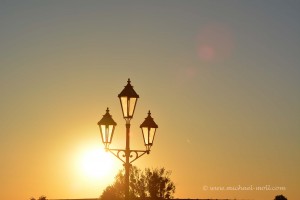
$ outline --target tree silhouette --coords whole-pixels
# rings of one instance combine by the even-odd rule
[[[106,187],[101,196],[100,199],[107,200],[115,200],[124,199],[124,194],[120,192],[121,190],[115,185],[110,186]]]
[[[42,195],[43,196],[40,196],[37,200],[46,200],[46,196]],[[31,197],[30,200],[36,200],[34,197]]]
[[[171,172],[164,169],[166,168],[157,169],[153,169],[147,168],[143,171],[134,166],[132,166],[130,172],[129,195],[130,199],[150,197],[154,199],[163,198],[168,199],[173,198],[173,194],[175,193],[175,184],[171,181],[170,176]],[[125,188],[125,181],[124,170],[120,170],[118,174],[116,175],[114,183],[106,188],[100,197],[101,200],[117,200],[124,199],[125,195],[124,192]]]
[[[175,193],[175,186],[173,182],[171,181],[169,177],[171,173],[170,171],[166,171],[165,168],[157,169],[152,170],[152,172],[149,168],[145,169],[145,173],[147,182],[147,188],[151,198],[161,198],[168,199],[173,198],[173,194]]]
[[[277,195],[274,200],[287,200],[287,198],[285,196],[281,195]]]

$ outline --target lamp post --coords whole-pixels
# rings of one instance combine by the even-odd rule
[[[120,160],[124,163],[125,171],[125,200],[129,200],[129,176],[131,163],[133,162],[145,154],[150,154],[150,148],[152,147],[156,131],[158,125],[154,121],[149,110],[148,115],[140,126],[142,133],[146,150],[134,150],[130,149],[130,121],[133,117],[136,105],[139,95],[135,92],[129,78],[127,84],[118,96],[120,100],[123,116],[126,122],[126,144],[125,149],[113,149],[109,148],[110,143],[111,144],[115,128],[117,124],[109,113],[109,109],[107,107],[106,113],[98,123],[100,130],[102,141],[105,147],[105,150],[110,152]]]

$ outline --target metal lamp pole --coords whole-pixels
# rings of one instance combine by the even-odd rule
[[[113,149],[109,148],[110,143],[111,144],[116,124],[112,117],[109,113],[109,109],[107,107],[106,113],[98,123],[100,130],[102,141],[105,147],[105,150],[110,152],[120,160],[124,163],[125,171],[125,200],[129,200],[129,178],[131,163],[133,162],[145,154],[150,154],[150,148],[152,147],[156,131],[158,125],[154,121],[149,110],[148,115],[140,126],[142,133],[146,150],[130,150],[130,121],[132,118],[134,113],[137,100],[139,96],[134,90],[131,84],[130,79],[128,79],[128,83],[118,96],[120,100],[121,105],[124,118],[126,122],[126,144],[125,149]]]
[[[126,160],[124,164],[125,170],[125,199],[128,200],[129,198],[129,175],[130,167],[131,165],[129,161],[130,155],[130,121],[126,121],[126,147],[125,154]]]

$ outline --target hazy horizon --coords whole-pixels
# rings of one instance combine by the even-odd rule
[[[159,126],[151,153],[142,157],[133,164],[140,168],[163,167],[172,171],[172,178],[176,185],[175,198],[210,198],[272,200],[281,193],[289,199],[297,199],[300,176],[300,122],[300,38],[300,3],[296,1],[233,1],[196,1],[190,0],[140,1],[134,0],[114,1],[19,1],[0,1],[0,86],[1,90],[0,117],[1,199],[27,199],[44,195],[49,199],[99,197],[105,187],[113,182],[114,176],[123,166],[113,155],[104,152],[97,124],[108,106],[117,125],[114,138],[111,146],[117,148],[125,147],[125,122],[122,116],[121,107],[117,96],[130,78],[135,90],[140,96],[132,122],[131,147],[135,149],[144,149],[140,126],[150,109],[155,121]],[[257,187],[267,187],[261,190]]]

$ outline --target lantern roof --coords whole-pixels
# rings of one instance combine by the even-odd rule
[[[133,86],[129,83],[131,83],[130,79],[128,79],[127,84],[118,96],[118,97],[122,97],[126,96],[130,98],[132,97],[135,98],[139,98],[139,95],[137,94],[133,88]]]
[[[98,123],[98,125],[117,125],[117,123],[112,119],[112,115],[109,114],[109,108],[107,108],[105,116],[104,114],[103,117]]]
[[[150,110],[149,110],[147,118],[145,118],[145,120],[140,126],[140,128],[144,127],[157,128],[158,128],[158,125],[156,124],[151,116],[151,114]]]

